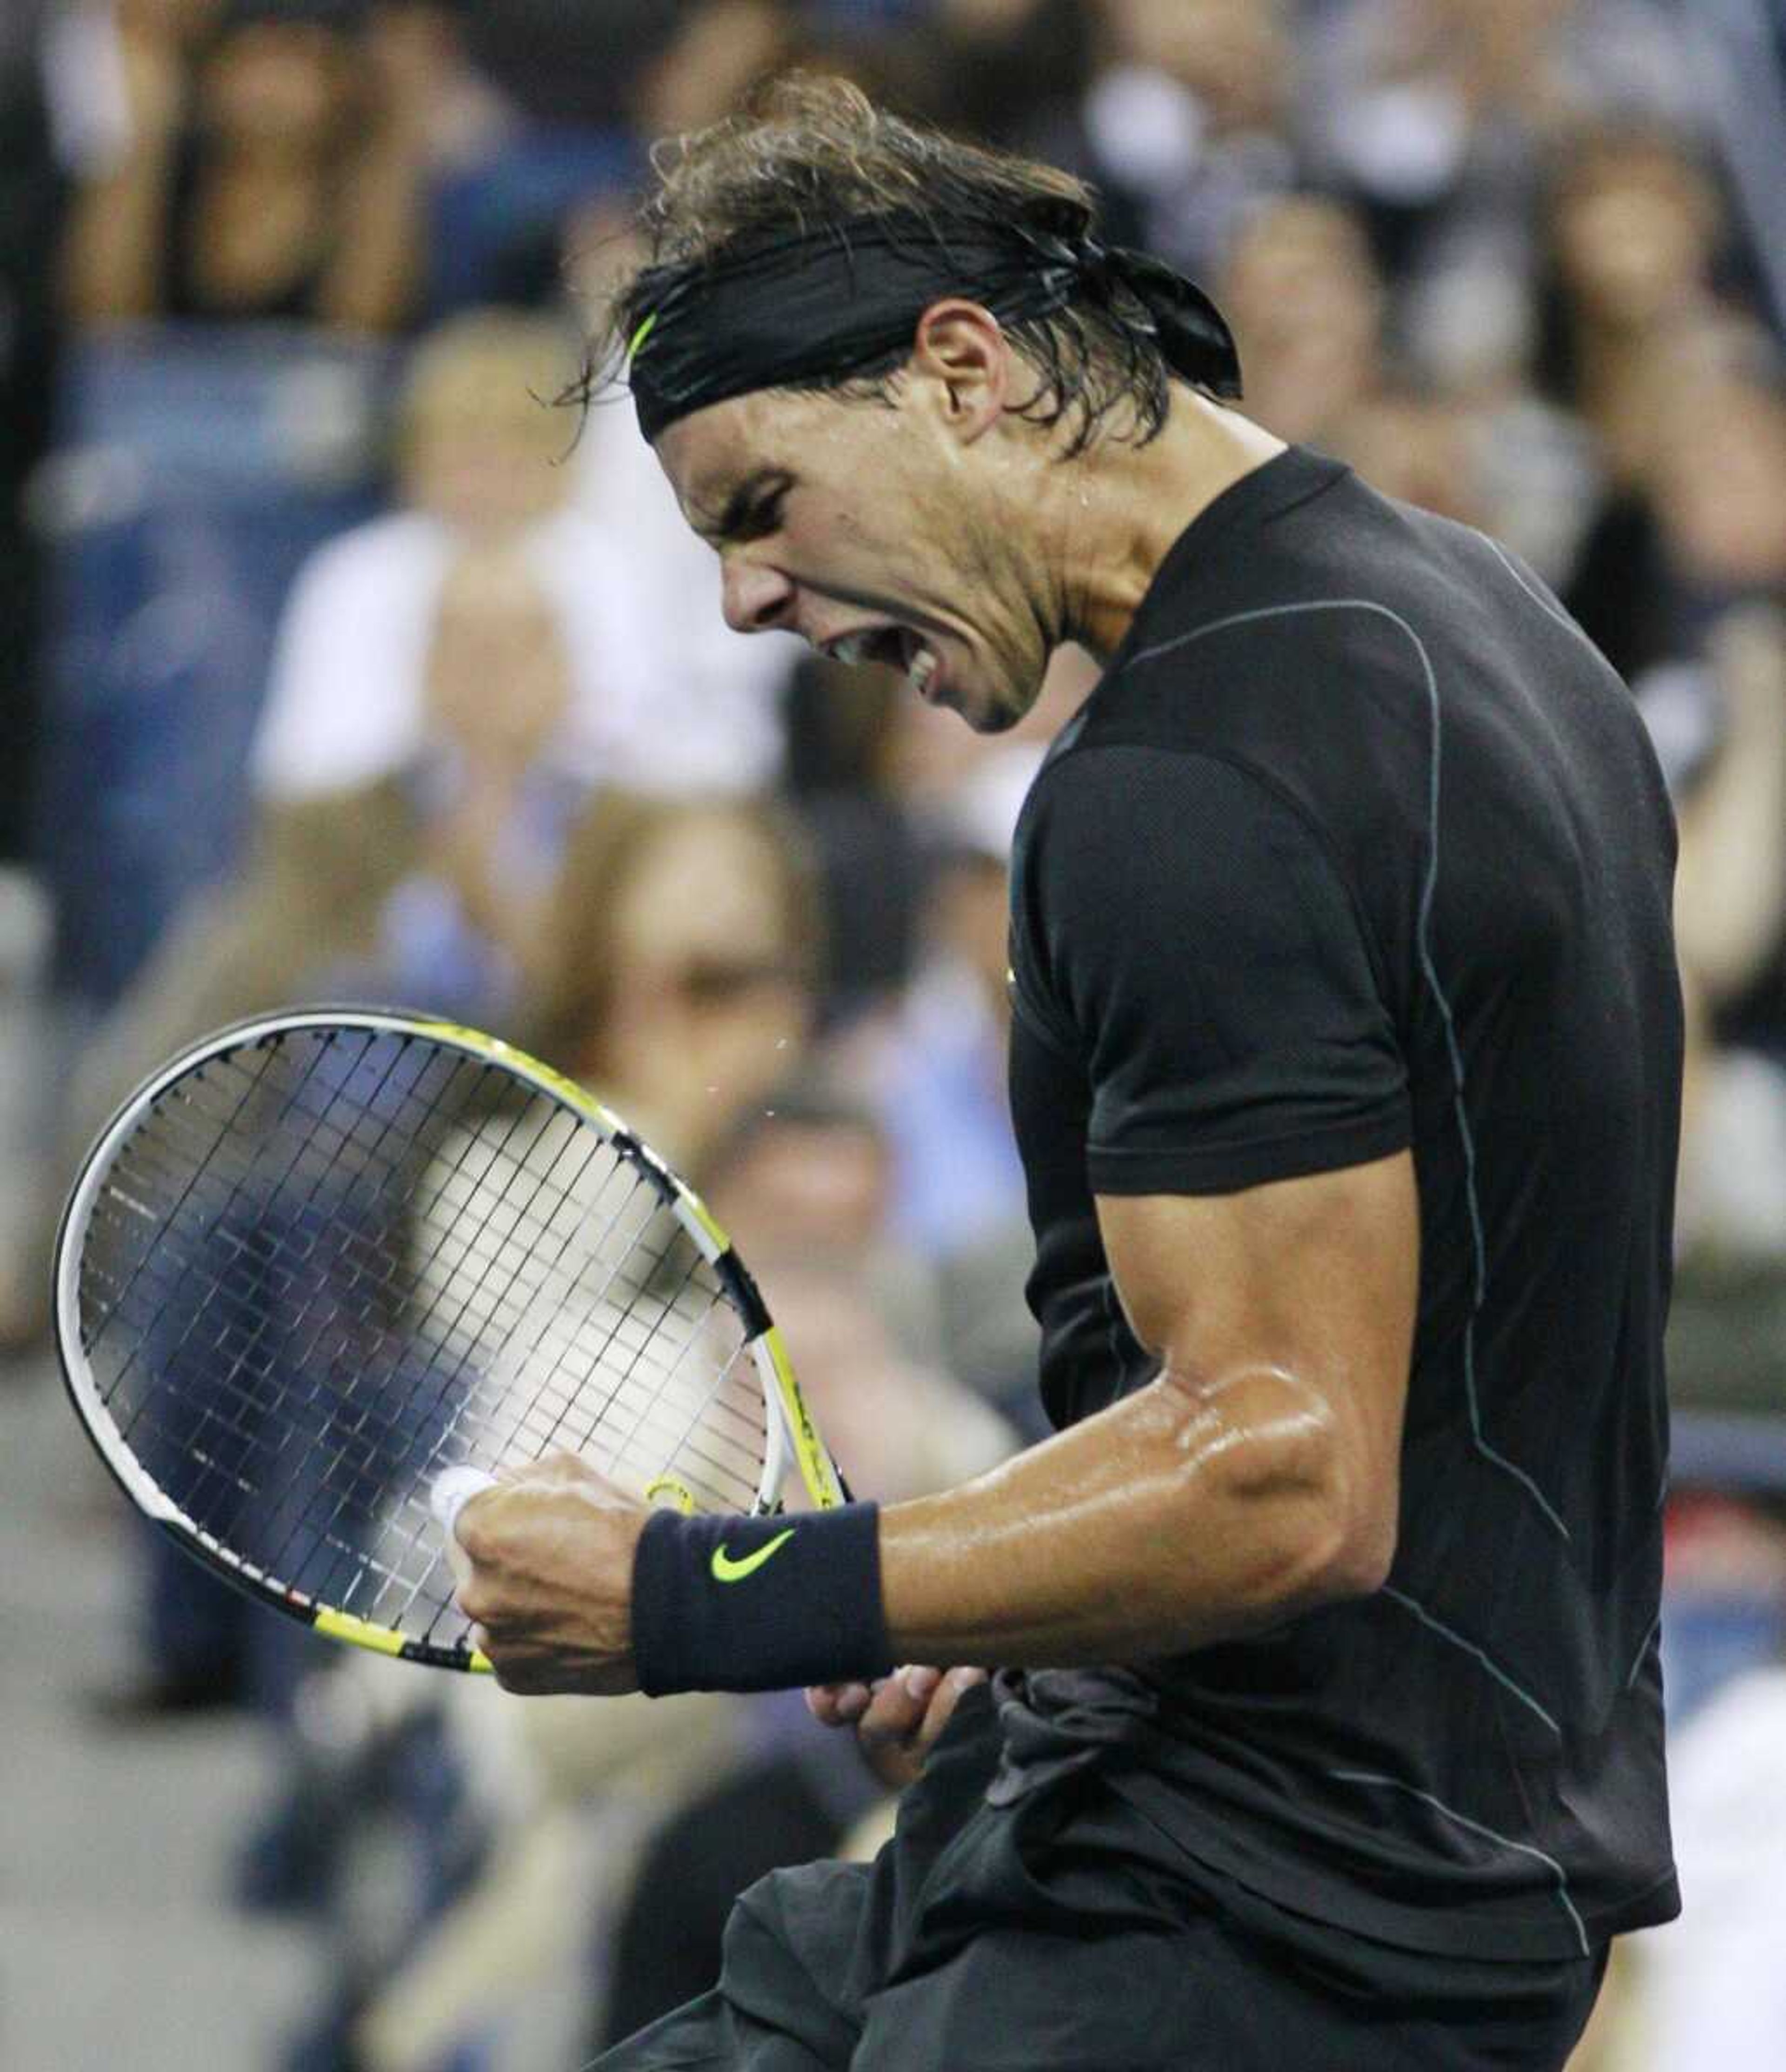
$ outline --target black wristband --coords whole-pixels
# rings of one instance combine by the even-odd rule
[[[637,1548],[632,1590],[632,1648],[640,1688],[652,1696],[689,1690],[749,1692],[880,1676],[893,1667],[881,1597],[877,1504],[856,1502],[833,1510],[757,1517],[689,1515],[660,1510],[648,1521]]]

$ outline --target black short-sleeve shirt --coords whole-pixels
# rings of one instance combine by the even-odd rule
[[[1095,1222],[1097,1194],[1218,1194],[1412,1151],[1422,1220],[1420,1297],[1405,1426],[1398,1553],[1384,1590],[1180,1659],[1109,1672],[1038,1672],[1002,1679],[1009,1756],[1001,1791],[1014,1794],[1099,1746],[1151,1833],[1286,1913],[1409,1947],[1515,1959],[1566,1957],[1674,1912],[1656,1643],[1666,1433],[1662,1367],[1681,1058],[1681,1009],[1669,926],[1673,831],[1660,773],[1625,688],[1530,572],[1483,535],[1377,496],[1340,466],[1294,449],[1248,476],[1200,515],[1168,556],[1102,682],[1051,750],[1023,810],[1014,860],[1012,1096],[1038,1248],[1030,1297],[1043,1329],[1041,1387],[1055,1422],[1069,1424],[1150,1379],[1154,1367],[1126,1326]]]

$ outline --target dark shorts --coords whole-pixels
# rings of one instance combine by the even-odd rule
[[[598,2059],[589,2072],[1559,2072],[1587,2020],[1605,1958],[1569,1963],[1481,1964],[1401,1951],[1334,1931],[1287,1947],[1132,1845],[1135,1818],[1090,1768],[1010,1807],[983,1803],[999,1746],[996,1715],[985,1691],[972,1692],[901,1807],[897,1833],[870,1867],[826,1861],[771,1874],[743,1895],[729,1922],[718,1987]]]

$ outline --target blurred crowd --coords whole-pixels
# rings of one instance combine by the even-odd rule
[[[0,22],[0,1342],[20,1353],[39,1339],[53,1209],[79,1147],[149,1066],[230,1017],[302,1000],[399,1001],[503,1031],[596,1087],[702,1186],[759,1271],[837,1447],[866,1493],[892,1498],[961,1478],[1036,1433],[1023,1198],[1002,1093],[1005,856],[1028,776],[1096,673],[1071,652],[1018,733],[982,742],[879,674],[725,630],[711,554],[687,534],[626,406],[553,407],[578,372],[583,309],[619,254],[652,139],[714,120],[759,77],[793,64],[848,75],[901,109],[1066,164],[1097,185],[1112,239],[1156,250],[1207,286],[1235,324],[1251,413],[1401,495],[1504,537],[1539,570],[1632,683],[1674,788],[1682,831],[1678,923],[1692,1027],[1672,1359],[1683,1437],[1671,1524],[1668,1654],[1687,1922],[1629,1962],[1582,2059],[1609,2072],[1777,2062],[1786,1880],[1744,1843],[1786,1782],[1786,21],[1768,0],[8,0]],[[257,1708],[294,1753],[294,1789],[242,1847],[241,1905],[303,1917],[339,1955],[339,1996],[290,2051],[292,2072],[504,2072],[622,2031],[706,1982],[728,1897],[763,1867],[869,1841],[885,1814],[850,1749],[783,1700],[516,1705],[319,1651],[142,1540],[141,1671],[93,1700],[120,1731],[149,1732],[220,1705]]]

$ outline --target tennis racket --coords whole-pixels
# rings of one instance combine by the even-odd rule
[[[393,1012],[284,1012],[232,1026],[191,1047],[147,1079],[106,1127],[85,1161],[60,1226],[55,1261],[55,1325],[67,1388],[91,1440],[131,1498],[189,1554],[248,1593],[333,1638],[437,1667],[488,1670],[457,1606],[438,1521],[496,1471],[567,1449],[647,1499],[726,1513],[842,1503],[848,1493],[813,1424],[761,1294],[706,1206],[600,1102],[552,1069],[486,1034]]]

